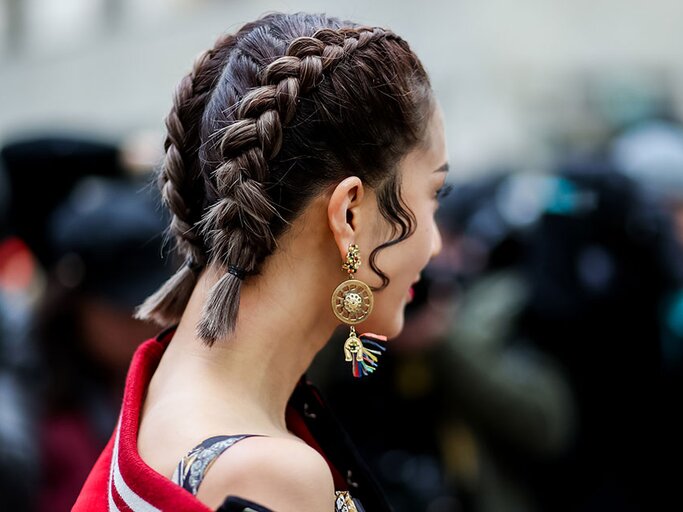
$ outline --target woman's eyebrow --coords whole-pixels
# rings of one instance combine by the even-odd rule
[[[449,165],[447,162],[438,168],[434,170],[434,173],[445,172],[447,173],[449,170]]]

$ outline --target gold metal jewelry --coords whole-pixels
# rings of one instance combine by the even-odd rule
[[[343,348],[346,362],[351,362],[353,376],[358,378],[374,372],[377,367],[378,358],[386,348],[381,344],[387,340],[385,336],[371,333],[357,334],[354,325],[363,322],[372,312],[374,300],[370,287],[365,283],[354,278],[354,275],[361,265],[359,250],[357,244],[350,244],[345,261],[342,265],[342,269],[349,274],[348,279],[338,285],[331,297],[331,303],[333,311],[337,318],[349,326],[350,331]]]
[[[355,359],[360,363],[363,359],[363,345],[361,341],[358,337],[353,326],[351,329],[349,336],[344,344],[345,361],[351,362]]]
[[[341,321],[347,324],[354,325],[363,322],[371,314],[374,304],[374,298],[370,287],[365,283],[353,277],[361,264],[358,246],[355,244],[351,244],[347,253],[346,260],[342,265],[342,270],[348,272],[349,278],[345,281],[339,284],[333,293],[331,299],[331,306],[336,317]]]
[[[369,316],[372,311],[374,303],[373,295],[368,285],[361,281],[354,279],[348,279],[337,286],[332,296],[332,308],[334,313],[339,320],[347,324],[354,325],[364,321]]]
[[[342,269],[352,275],[360,268],[361,262],[359,251],[359,248],[357,244],[350,244],[347,253],[346,257],[346,261],[342,265]]]

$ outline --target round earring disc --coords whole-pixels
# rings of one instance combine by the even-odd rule
[[[332,295],[331,303],[334,314],[342,322],[353,325],[362,322],[369,316],[372,311],[374,303],[373,295],[369,286],[365,283],[359,280],[353,279],[348,279],[338,285]]]

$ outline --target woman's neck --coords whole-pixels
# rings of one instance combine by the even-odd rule
[[[227,338],[219,340],[211,347],[207,347],[197,336],[196,328],[207,293],[220,275],[210,267],[201,276],[164,358],[174,359],[173,367],[180,366],[191,373],[197,385],[223,403],[230,404],[261,426],[285,430],[285,411],[287,403],[297,383],[317,353],[329,339],[337,323],[331,311],[328,300],[320,300],[327,288],[332,289],[321,275],[309,268],[305,272],[289,267],[285,270],[277,270],[267,265],[262,274],[250,277],[242,284],[236,330]]]

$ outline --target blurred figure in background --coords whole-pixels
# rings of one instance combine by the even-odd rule
[[[540,191],[548,185],[543,177],[532,176],[494,176],[459,186],[441,210],[439,218],[444,234],[444,258],[439,260],[440,266],[459,278],[456,314],[449,318],[439,357],[435,359],[435,370],[442,378],[446,400],[444,410],[442,444],[450,478],[461,493],[469,497],[467,511],[526,511],[543,510],[535,501],[535,488],[523,482],[523,464],[539,464],[565,450],[574,432],[575,406],[566,376],[558,360],[521,336],[516,330],[516,322],[530,296],[530,285],[525,278],[521,266],[523,256],[522,235],[542,214]]]
[[[31,510],[39,475],[39,464],[38,449],[35,442],[37,435],[37,415],[36,400],[31,391],[35,389],[32,384],[37,376],[35,355],[31,349],[26,330],[26,309],[22,308],[17,286],[21,285],[22,277],[18,271],[30,256],[24,245],[9,235],[9,204],[10,194],[8,180],[0,166],[0,502],[9,510]]]
[[[683,248],[683,124],[675,119],[675,115],[666,112],[640,120],[621,130],[610,145],[608,153],[615,167],[645,188],[670,215],[678,245]],[[679,288],[671,292],[662,306],[663,330],[661,344],[663,394],[663,410],[662,425],[665,430],[665,438],[669,444],[665,453],[665,460],[669,467],[674,467],[683,456],[683,422],[679,413],[681,398],[683,394],[683,300],[683,289]],[[678,486],[677,475],[668,473],[662,484],[672,493]],[[672,259],[680,258],[679,253],[672,251]]]
[[[635,181],[652,195],[660,206],[670,215],[678,244],[683,248],[683,125],[670,119],[660,119],[655,118],[641,121],[624,130],[614,139],[609,149],[609,157],[618,170]],[[664,341],[663,356],[665,367],[680,372],[683,365],[683,346],[676,342],[676,338],[683,337],[683,295],[675,294],[668,305],[667,325],[674,335],[670,342]]]
[[[670,297],[683,287],[682,260],[668,218],[651,197],[629,179],[601,166],[584,164],[567,167],[556,176],[514,176],[486,180],[481,186],[480,200],[461,203],[467,206],[458,238],[465,270],[474,273],[461,296],[460,310],[448,338],[449,355],[440,360],[449,379],[448,392],[457,399],[455,410],[472,434],[474,456],[460,481],[474,488],[475,510],[631,511],[654,510],[673,494],[671,486],[667,490],[662,457],[677,441],[663,421],[663,400],[669,395],[662,381],[662,341],[666,328],[665,310]],[[681,336],[674,341],[680,348]]]
[[[48,380],[45,390],[45,414],[42,426],[43,482],[41,505],[42,510],[56,510],[55,503],[62,503],[70,509],[87,474],[106,442],[116,422],[127,367],[138,344],[156,333],[157,327],[131,318],[134,308],[169,275],[160,261],[161,245],[158,234],[163,230],[161,216],[148,194],[141,194],[139,185],[110,181],[99,178],[86,178],[79,182],[65,202],[56,209],[50,219],[51,244],[59,258],[48,270],[45,294],[38,309],[37,334]]]
[[[24,342],[36,361],[33,380],[25,383],[36,411],[32,442],[34,454],[39,461],[40,479],[33,490],[36,510],[70,510],[89,470],[105,444],[116,420],[126,368],[138,343],[154,334],[157,328],[132,319],[133,308],[169,276],[161,261],[161,232],[165,224],[157,207],[156,197],[143,181],[130,179],[120,165],[116,148],[87,141],[61,139],[41,139],[29,152],[26,143],[19,144],[23,157],[17,157],[15,145],[4,152],[15,186],[13,190],[15,233],[27,240],[44,270],[43,287],[32,313],[33,325],[24,325]],[[42,190],[46,200],[28,200],[36,191],[28,182],[39,182],[43,175],[56,182],[56,188]],[[37,203],[39,213],[26,206]],[[2,468],[3,475],[13,468]]]

